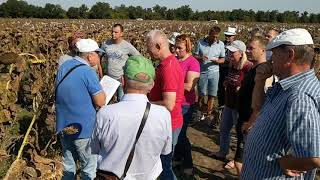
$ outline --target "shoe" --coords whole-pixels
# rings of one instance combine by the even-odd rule
[[[222,155],[218,152],[213,152],[209,154],[208,155],[208,156],[214,158],[214,159],[219,160],[224,162],[228,159],[225,158],[227,157]]]
[[[235,164],[234,160],[232,160],[228,162],[224,165],[224,169],[234,169],[235,168]]]

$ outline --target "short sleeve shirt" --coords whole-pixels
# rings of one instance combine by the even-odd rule
[[[189,71],[196,72],[200,73],[200,66],[198,61],[193,56],[189,56],[188,58],[183,61],[180,61],[180,63],[184,76],[185,82],[187,78],[187,74]],[[196,94],[194,89],[190,91],[184,91],[184,98],[182,104],[183,105],[191,105],[195,103]]]
[[[129,56],[138,55],[140,54],[133,45],[132,45],[128,42],[124,40],[123,40],[118,44],[114,44],[112,40],[109,40],[101,44],[103,45],[100,47],[106,51],[106,59],[107,57],[106,66],[106,70],[108,70],[104,73],[115,79],[120,79],[123,74],[123,68]]]
[[[224,58],[225,56],[225,47],[223,42],[219,40],[220,41],[214,42],[211,46],[206,38],[199,41],[198,41],[195,52],[193,53],[196,55],[202,56],[206,56],[210,59],[217,58]],[[214,71],[219,70],[219,66],[208,60],[200,63],[201,71],[201,72],[205,72],[209,70],[210,70]]]
[[[304,179],[309,180],[314,179],[316,169],[302,174],[298,177],[292,178],[284,175],[279,165],[278,159],[286,155],[292,155],[297,158],[305,158],[320,157],[320,94],[320,84],[313,70],[297,74],[277,82],[272,88],[268,90],[266,99],[260,114],[247,137],[244,154],[244,162],[241,177],[241,179],[300,179]]]
[[[162,93],[167,92],[176,92],[176,100],[175,105],[173,109],[170,113],[171,113],[172,125],[172,129],[174,130],[178,128],[182,127],[183,122],[182,111],[181,107],[184,96],[184,78],[183,74],[182,69],[178,61],[174,55],[172,55],[161,61],[161,62],[157,68],[156,73],[156,75],[155,84],[150,93],[149,96],[150,101],[159,101],[163,100]]]
[[[94,70],[88,65],[86,61],[77,56],[73,59],[67,61],[61,65],[58,71],[56,80],[56,84],[61,81],[64,76],[70,69],[79,64],[86,64],[83,66],[81,66],[73,70],[63,81],[59,86],[57,90],[56,99],[56,130],[58,134],[63,128],[72,125],[78,129],[79,133],[75,134],[75,138],[89,138],[92,132],[96,117],[95,105],[93,104],[92,97],[96,95],[102,91],[101,85],[100,85],[98,77]]]

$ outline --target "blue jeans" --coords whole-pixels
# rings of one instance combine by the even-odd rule
[[[209,71],[202,72],[200,73],[200,77],[198,83],[198,88],[200,97],[201,96],[209,95],[210,96],[217,96],[218,87],[219,79],[219,71],[217,70],[207,70]]]
[[[177,179],[173,171],[172,166],[172,159],[175,147],[175,146],[177,143],[180,131],[181,131],[181,128],[177,128],[176,130],[172,132],[172,152],[166,155],[160,155],[161,160],[162,164],[163,171],[162,172],[160,175],[160,180],[177,180]]]
[[[124,91],[121,78],[116,80],[120,82],[120,84],[116,92],[117,94],[117,102],[120,102],[124,94]]]
[[[220,149],[219,154],[223,156],[227,156],[229,152],[230,141],[231,137],[231,130],[234,124],[235,125],[236,125],[238,117],[238,112],[234,109],[225,106],[223,111],[222,118],[220,125]]]
[[[175,148],[174,155],[174,160],[181,161],[179,160],[183,160],[183,166],[186,170],[187,169],[193,168],[193,163],[191,151],[191,144],[187,136],[187,130],[189,123],[192,118],[192,115],[195,110],[195,105],[190,105],[192,106],[187,105],[183,105],[185,106],[182,106],[183,120],[183,125],[180,133],[179,136],[177,144]]]
[[[86,150],[86,148],[89,144],[89,138],[83,139],[76,139],[66,136],[62,136],[61,138],[62,150],[62,157],[64,169],[62,180],[72,180],[76,178],[75,173],[76,175],[76,163],[78,159],[80,161],[81,175],[81,179],[84,180],[90,180],[94,179],[96,175],[97,163],[97,156],[92,154]]]

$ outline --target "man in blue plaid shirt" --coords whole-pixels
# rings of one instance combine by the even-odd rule
[[[241,178],[247,180],[276,179],[305,179],[309,180],[315,178],[316,168],[320,168],[320,84],[311,66],[314,54],[312,37],[306,29],[292,29],[283,32],[275,38],[268,44],[267,49],[272,51],[273,73],[279,77],[279,81],[272,88],[268,90],[266,99],[259,116],[248,135],[244,153],[244,161]]]

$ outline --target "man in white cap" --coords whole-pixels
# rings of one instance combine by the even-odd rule
[[[224,80],[228,73],[229,67],[230,55],[231,57],[232,52],[230,52],[226,47],[225,49],[225,62],[221,64],[219,64],[219,80],[217,96],[218,96],[218,102],[219,106],[223,106],[224,105],[225,97],[225,89],[223,85]],[[235,40],[236,32],[236,28],[234,27],[229,27],[228,26],[227,31],[224,32],[225,38],[225,39],[224,43],[225,47],[231,45],[231,43]],[[213,121],[212,123],[214,123]]]
[[[79,52],[79,56],[75,56],[72,60],[68,60],[61,65],[58,71],[56,79],[56,132],[61,138],[64,171],[62,179],[66,179],[67,180],[76,178],[76,163],[79,159],[81,167],[81,179],[93,179],[95,176],[97,161],[96,156],[90,154],[92,153],[86,150],[86,146],[88,145],[93,129],[96,118],[96,107],[102,107],[105,103],[105,95],[99,82],[98,76],[91,67],[99,64],[100,59],[99,52],[103,52],[95,41],[91,39],[81,39],[76,44],[77,51]]]
[[[244,161],[241,178],[245,180],[260,179],[305,179],[310,180],[315,178],[316,168],[320,167],[320,85],[311,66],[314,54],[312,37],[306,29],[292,29],[283,32],[273,39],[267,46],[267,50],[272,50],[273,73],[279,77],[279,81],[267,92],[267,97],[258,117],[247,137],[244,154]]]

